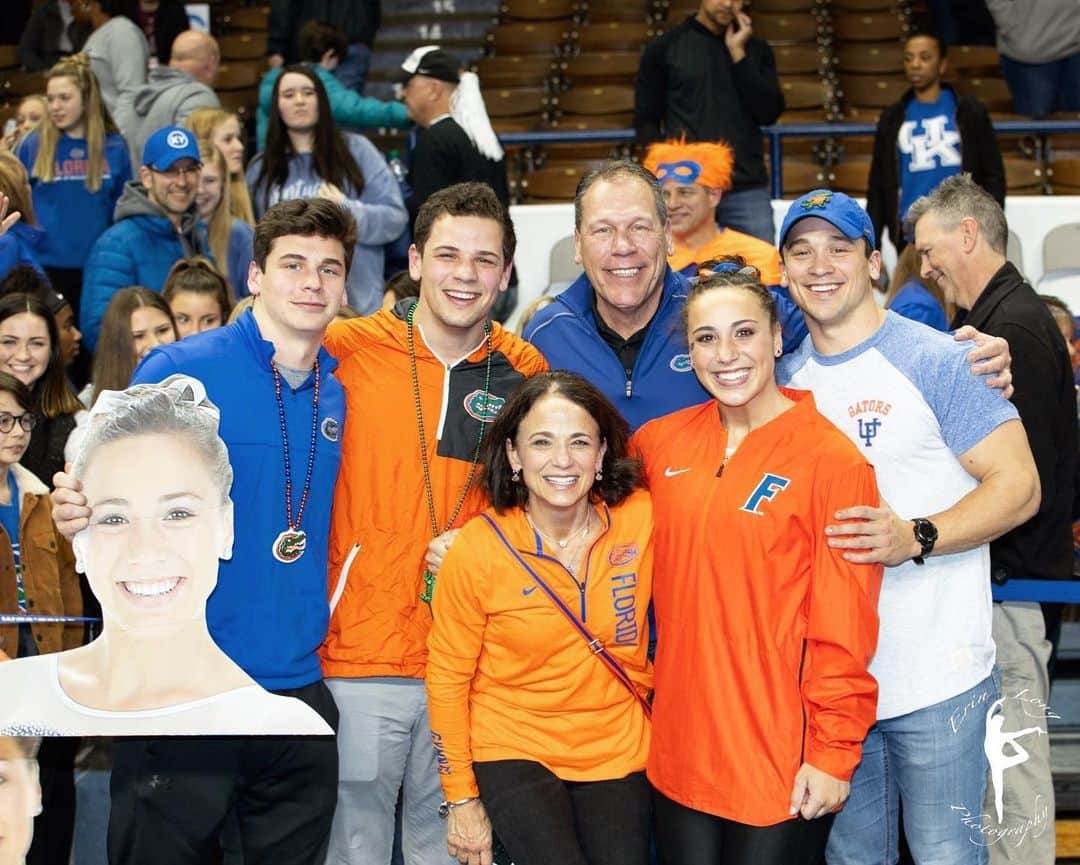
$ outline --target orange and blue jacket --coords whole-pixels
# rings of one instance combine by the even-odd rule
[[[434,600],[434,622],[429,639],[428,702],[440,778],[446,798],[454,800],[478,795],[472,761],[520,759],[538,762],[566,781],[613,780],[644,769],[649,745],[649,722],[637,697],[590,650],[583,637],[506,548],[488,522],[478,517],[464,527],[443,561]],[[519,554],[617,660],[644,698],[652,685],[647,614],[652,580],[652,509],[648,493],[639,490],[612,507],[597,506],[605,527],[590,547],[578,582],[543,545],[520,508],[485,512]]]
[[[335,490],[331,522],[328,587],[331,609],[328,633],[320,651],[325,676],[353,678],[383,676],[424,678],[432,612],[419,596],[423,589],[424,558],[432,533],[420,457],[421,445],[403,308],[331,324],[324,344],[338,362],[337,376],[345,390],[347,417],[342,434],[342,460]],[[439,530],[459,528],[488,504],[478,485],[473,484],[452,527],[447,525],[468,478],[479,434],[490,422],[512,391],[526,378],[548,367],[538,350],[493,323],[490,396],[485,404],[486,346],[482,342],[468,357],[448,368],[425,344],[420,327],[415,328],[416,367],[435,512]]]
[[[877,684],[866,669],[876,648],[878,621],[876,610],[883,570],[880,565],[852,564],[827,545],[824,530],[839,508],[879,504],[874,472],[852,443],[818,412],[808,391],[782,390],[797,404],[770,422],[750,432],[725,464],[726,435],[715,400],[646,423],[633,438],[643,457],[656,516],[654,600],[657,629],[653,739],[646,773],[659,792],[684,806],[749,825],[766,826],[787,820],[796,773],[804,762],[839,779],[848,780],[860,759],[862,742],[876,715]]]

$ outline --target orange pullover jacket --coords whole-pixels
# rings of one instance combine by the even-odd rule
[[[432,534],[420,457],[421,447],[410,368],[406,322],[391,310],[331,324],[325,346],[338,361],[337,376],[346,391],[347,420],[342,433],[342,459],[334,496],[329,557],[330,626],[321,651],[325,676],[354,678],[381,676],[424,677],[432,612],[419,595],[423,590],[424,556]],[[494,323],[492,333],[491,397],[485,413],[482,406],[486,367],[485,343],[448,368],[426,346],[419,326],[415,330],[415,351],[435,510],[440,530],[444,530],[468,476],[480,426],[489,422],[521,380],[548,367],[540,352]],[[487,504],[475,485],[452,528],[458,528]]]
[[[748,435],[720,472],[727,438],[715,400],[646,423],[633,438],[644,458],[656,519],[654,602],[658,634],[652,743],[647,770],[651,783],[667,797],[690,808],[750,825],[765,826],[787,820],[795,776],[803,761],[839,779],[848,780],[861,757],[861,744],[876,715],[877,684],[866,669],[876,647],[878,624],[876,609],[883,571],[882,566],[850,564],[827,545],[824,529],[839,508],[879,502],[873,470],[847,438],[818,412],[809,392],[783,389],[797,405]]]
[[[477,517],[466,525],[443,561],[434,601],[435,622],[429,638],[428,703],[440,777],[447,800],[478,796],[472,761],[521,759],[539,762],[565,781],[613,780],[644,769],[649,741],[649,723],[637,699],[590,650],[584,640],[504,546],[487,522]],[[516,550],[618,660],[644,697],[651,687],[652,671],[647,656],[649,638],[647,616],[652,574],[652,510],[648,493],[639,490],[611,509],[597,505],[605,527],[588,552],[580,589],[566,569],[546,550],[519,507],[500,514],[487,511]]]

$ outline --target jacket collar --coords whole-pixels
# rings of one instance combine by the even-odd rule
[[[268,372],[271,371],[271,362],[275,349],[274,344],[262,336],[252,311],[250,307],[241,314],[237,320],[228,326],[236,329],[248,347],[251,355],[259,367]],[[323,381],[337,368],[337,360],[320,344],[318,355],[318,360],[320,367],[320,376]],[[304,387],[310,386],[307,382]]]
[[[998,306],[1010,295],[1027,282],[1011,262],[1006,261],[1004,265],[993,275],[978,297],[970,310],[964,319],[964,324],[969,324],[977,328],[985,324],[991,317]]]
[[[587,274],[583,273],[571,285],[558,296],[557,300],[565,304],[575,315],[588,321],[595,326],[595,318],[593,314],[593,301],[594,289],[589,280]],[[655,327],[666,309],[672,302],[686,300],[689,284],[685,277],[665,265],[664,280],[659,304],[649,329]]]
[[[35,475],[31,471],[20,464],[17,463],[11,466],[12,477],[15,484],[16,492],[21,500],[26,494],[41,495],[47,495],[49,491],[48,487]]]

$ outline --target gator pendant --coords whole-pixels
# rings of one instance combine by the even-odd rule
[[[302,556],[306,548],[306,533],[300,530],[286,529],[277,536],[272,548],[273,557],[282,563],[289,564],[295,562]]]
[[[422,578],[425,585],[424,591],[418,595],[419,599],[430,605],[432,602],[435,583],[435,576],[425,569]]]

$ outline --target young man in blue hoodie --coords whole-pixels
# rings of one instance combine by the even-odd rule
[[[112,297],[123,287],[142,285],[160,293],[172,265],[179,259],[199,255],[212,258],[205,225],[199,220],[195,199],[201,168],[198,146],[192,132],[179,127],[165,127],[152,134],[144,147],[138,182],[129,182],[116,206],[114,224],[100,236],[92,248],[85,268],[80,316],[80,325],[85,343],[91,350],[95,348],[102,317]]]

